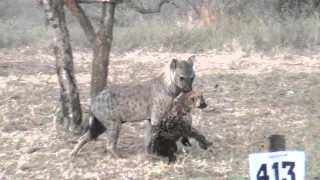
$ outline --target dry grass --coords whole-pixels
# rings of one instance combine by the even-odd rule
[[[188,155],[180,155],[177,164],[168,166],[164,160],[147,157],[142,153],[144,122],[138,123],[125,124],[121,132],[119,147],[122,154],[126,155],[127,159],[115,160],[108,154],[103,153],[105,145],[105,135],[101,136],[97,142],[90,142],[75,159],[68,156],[76,142],[77,138],[55,131],[53,121],[55,112],[59,105],[58,85],[56,79],[52,49],[45,47],[24,47],[11,50],[0,50],[0,57],[0,88],[0,139],[1,144],[0,179],[160,179],[248,179],[248,154],[255,152],[271,133],[280,133],[286,136],[288,148],[293,149],[304,150],[307,155],[307,180],[320,175],[320,156],[319,149],[320,139],[318,133],[320,112],[317,107],[320,102],[319,54],[312,57],[301,57],[289,55],[279,55],[272,58],[263,57],[258,54],[248,56],[240,51],[236,51],[231,54],[210,52],[197,55],[197,63],[196,68],[197,76],[195,87],[202,90],[209,106],[205,111],[196,110],[192,112],[195,126],[214,142],[214,146],[206,151],[201,150],[195,141]],[[136,51],[123,55],[111,55],[110,82],[126,82],[156,76],[166,62],[174,57],[185,58],[191,54],[156,53],[141,51]],[[76,49],[74,54],[78,85],[80,89],[83,108],[87,108],[89,100],[90,69],[91,51],[84,49]]]

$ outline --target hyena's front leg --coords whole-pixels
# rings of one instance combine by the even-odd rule
[[[119,136],[119,135],[121,128],[121,124],[122,124],[120,120],[115,120],[117,121],[113,121],[107,129],[108,135],[108,141],[107,150],[116,158],[122,158],[123,156],[119,154],[117,149],[116,147]]]
[[[151,140],[153,133],[151,121],[151,119],[148,119],[147,121],[147,125],[145,134],[144,143],[146,153],[150,152],[148,151],[148,147],[152,139]]]
[[[155,127],[159,124],[159,120],[164,116],[164,112],[159,110],[161,110],[161,107],[159,107],[159,103],[154,103],[151,110],[151,117],[152,118],[148,119],[148,125],[146,134],[145,139],[145,152],[149,153],[148,152],[148,148],[151,142],[153,133],[154,133],[154,129],[156,129]]]
[[[145,138],[145,152],[149,153],[148,152],[148,148],[151,143],[153,137],[154,131],[155,130],[157,125],[153,125],[151,123],[147,130]]]

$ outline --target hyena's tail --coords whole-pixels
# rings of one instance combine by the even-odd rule
[[[88,125],[86,127],[86,131],[89,131],[90,135],[92,139],[97,140],[97,137],[106,131],[106,127],[101,123],[100,124],[99,120],[92,114],[91,113]]]

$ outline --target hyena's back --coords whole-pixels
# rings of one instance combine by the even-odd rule
[[[150,109],[153,102],[150,102],[153,100],[152,96],[152,92],[158,91],[161,89],[160,85],[155,82],[153,83],[149,82],[145,82],[140,84],[118,85],[115,85],[108,87],[98,95],[96,99],[93,103],[91,107],[91,111],[94,116],[99,120],[107,117],[111,120],[109,121],[121,119],[123,121],[131,121],[131,122],[144,120],[150,118]],[[107,122],[100,122],[107,127],[108,126]]]

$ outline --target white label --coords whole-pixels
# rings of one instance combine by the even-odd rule
[[[305,153],[302,151],[280,151],[278,152],[273,152],[261,153],[249,154],[250,180],[305,180]]]

